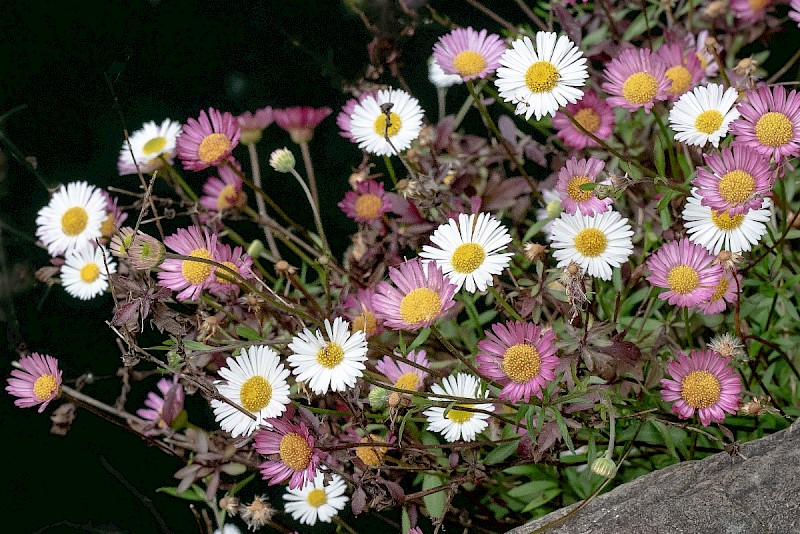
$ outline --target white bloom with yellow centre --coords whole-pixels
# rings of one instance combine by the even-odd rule
[[[297,380],[306,382],[316,394],[323,394],[329,391],[341,392],[354,386],[358,378],[362,376],[367,358],[367,344],[364,332],[359,329],[350,334],[350,323],[337,316],[332,325],[326,318],[325,325],[327,340],[319,330],[312,332],[307,328],[293,338],[289,346],[292,353],[287,360]]]
[[[488,426],[487,419],[491,416],[487,413],[464,410],[458,408],[467,408],[471,410],[481,410],[485,412],[494,412],[494,404],[488,403],[465,403],[461,402],[449,407],[432,406],[423,412],[428,421],[428,430],[441,433],[448,442],[453,442],[460,439],[466,441],[474,441],[477,434]],[[434,384],[430,390],[435,394],[443,394],[448,396],[474,399],[487,398],[488,391],[480,392],[480,381],[475,377],[462,372],[444,378],[441,384]],[[453,402],[453,399],[432,397],[429,400],[445,403]]]
[[[102,237],[101,226],[107,217],[106,202],[101,190],[83,181],[67,183],[53,194],[48,204],[39,210],[36,221],[37,227],[36,234],[46,247],[49,253],[53,256],[66,252],[82,249],[91,245],[96,238]]]
[[[121,174],[135,174],[137,163],[141,172],[148,173],[163,166],[165,161],[171,163],[175,153],[177,137],[181,134],[182,128],[180,123],[166,118],[160,125],[153,121],[146,122],[142,127],[129,136],[130,148],[127,142],[123,142],[119,156],[118,167]]]
[[[108,287],[108,274],[116,272],[116,264],[112,259],[110,252],[104,247],[89,247],[69,252],[61,269],[61,279],[64,289],[72,296],[82,300],[89,300],[103,293]]]
[[[394,155],[408,148],[418,136],[422,127],[423,111],[417,99],[402,90],[387,90],[379,90],[374,96],[370,95],[356,105],[351,115],[350,133],[360,148],[374,155],[383,156]]]
[[[626,262],[633,251],[632,239],[633,231],[626,218],[622,218],[618,212],[613,210],[590,216],[578,214],[570,215],[564,212],[553,224],[550,237],[554,256],[558,261],[557,267],[565,267],[574,261],[589,275],[606,280],[611,280],[612,270]]]
[[[266,419],[280,417],[289,403],[289,386],[286,380],[290,373],[280,362],[280,356],[268,346],[252,346],[235,358],[229,357],[226,361],[227,367],[220,368],[219,375],[225,380],[218,380],[213,382],[221,395],[239,407],[234,406],[222,400],[210,400],[217,421],[222,429],[229,432],[234,438],[251,435],[260,425],[268,425]],[[242,408],[253,417],[242,412],[238,407]]]
[[[718,146],[720,141],[727,135],[730,123],[741,115],[734,107],[739,93],[732,87],[725,90],[720,84],[708,84],[710,85],[696,87],[693,91],[683,94],[670,111],[669,116],[670,127],[676,132],[675,140],[691,145],[702,147],[710,142],[714,147]]]
[[[770,220],[771,202],[769,198],[764,198],[761,209],[750,210],[745,213],[731,216],[726,212],[716,212],[709,207],[701,205],[701,197],[697,192],[697,188],[693,188],[691,196],[687,197],[687,201],[682,214],[689,239],[694,242],[704,247],[712,254],[716,255],[722,250],[733,252],[744,252],[748,251],[757,244],[767,231],[766,223]]]
[[[513,42],[512,47],[505,52],[500,60],[502,66],[498,68],[496,84],[503,99],[516,105],[515,113],[530,119],[533,115],[538,120],[547,115],[554,115],[559,108],[578,101],[583,97],[583,91],[579,88],[583,86],[588,75],[586,59],[580,49],[565,35],[559,36],[551,32],[537,32],[535,37],[536,47],[527,35]]]
[[[464,285],[468,292],[485,291],[493,282],[492,277],[501,273],[509,264],[513,253],[501,253],[512,239],[506,227],[488,213],[475,214],[459,214],[457,223],[454,219],[449,219],[448,223],[439,226],[429,240],[436,246],[424,245],[420,257],[428,261],[433,260],[453,284],[457,285],[457,291]]]
[[[345,506],[349,499],[345,494],[347,486],[343,479],[338,474],[329,474],[330,483],[325,483],[326,474],[318,471],[314,479],[300,488],[287,490],[283,497],[285,501],[285,512],[291,514],[293,518],[303,524],[315,525],[317,521],[329,523]]]

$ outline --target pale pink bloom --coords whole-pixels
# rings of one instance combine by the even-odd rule
[[[581,100],[573,104],[569,103],[565,106],[565,110],[574,116],[575,120],[588,131],[601,140],[606,140],[612,135],[615,122],[614,112],[611,107],[592,90],[586,90]],[[553,126],[557,132],[557,137],[563,141],[566,146],[578,150],[588,147],[599,147],[598,143],[585,133],[576,127],[564,112],[558,111],[552,119]]]
[[[230,209],[242,208],[247,202],[246,194],[242,190],[242,180],[232,169],[227,166],[223,166],[218,168],[219,177],[213,175],[207,179],[202,188],[203,194],[200,199],[200,205],[210,212],[218,212]]]
[[[337,204],[347,216],[359,222],[373,222],[380,221],[383,215],[392,210],[392,204],[389,198],[385,193],[383,184],[372,180],[357,183],[356,191],[347,191],[343,200]]]
[[[698,304],[698,308],[704,315],[711,315],[725,311],[727,303],[733,303],[738,300],[737,283],[738,278],[738,287],[742,288],[742,276],[738,273],[735,280],[732,273],[728,272],[724,272],[714,292],[708,301]]]
[[[676,100],[685,93],[692,90],[702,79],[705,73],[698,57],[692,50],[687,50],[679,44],[665,44],[658,49],[656,54],[661,60],[666,68],[665,75],[670,81],[670,86],[667,91],[669,100]]]
[[[248,111],[241,114],[237,117],[241,130],[241,142],[246,145],[253,144],[261,140],[263,131],[273,122],[273,109],[269,106],[257,110],[254,114]]]
[[[14,401],[15,406],[22,408],[27,408],[39,405],[38,412],[43,412],[49,403],[61,394],[62,374],[58,367],[58,360],[48,355],[41,355],[35,352],[23,357],[18,361],[22,369],[13,369],[6,388],[7,393],[18,398]]]
[[[704,70],[704,75],[707,80],[711,78],[716,77],[719,72],[719,67],[713,54],[707,51],[705,44],[709,34],[708,30],[703,30],[697,34],[696,38],[691,34],[687,34],[686,38],[688,46],[695,49],[695,54]]]
[[[118,199],[111,196],[106,190],[100,190],[106,201],[106,212],[107,216],[101,225],[100,230],[104,238],[110,238],[118,229],[122,227],[122,223],[128,218],[128,214],[123,211],[118,205]]]
[[[175,298],[180,299],[198,300],[200,293],[214,282],[213,270],[214,266],[208,263],[181,259],[166,259],[161,265],[161,270],[157,276],[160,285],[179,292]],[[194,226],[187,229],[178,229],[177,232],[165,238],[164,243],[169,249],[180,255],[196,257],[212,261],[217,255],[217,234],[210,235],[207,229],[201,230]]]
[[[697,413],[703,426],[708,426],[712,421],[719,423],[724,421],[726,412],[733,414],[737,412],[741,398],[742,382],[740,377],[734,370],[729,359],[712,350],[692,350],[688,356],[680,351],[677,359],[669,362],[667,368],[670,379],[661,379],[662,389],[661,393],[663,401],[672,403],[671,411],[683,419],[688,419]]]
[[[255,280],[255,275],[252,268],[254,259],[244,252],[241,246],[237,246],[233,249],[227,244],[218,244],[214,260],[238,273],[244,280]],[[239,294],[240,288],[238,284],[242,281],[232,274],[213,265],[214,279],[210,286],[209,291],[217,296],[231,295],[235,296]],[[234,283],[227,279],[236,279]]]
[[[377,318],[372,300],[376,291],[372,288],[360,288],[355,294],[348,294],[343,303],[344,310],[343,315],[351,324],[351,331],[361,330],[368,337],[381,333],[383,330],[383,324],[381,320]]]
[[[198,120],[190,117],[183,127],[183,131],[177,140],[177,154],[185,169],[198,171],[213,166],[222,166],[239,142],[241,131],[238,120],[227,112],[222,113],[213,108],[209,108],[208,113],[202,109]]]
[[[446,74],[460,75],[464,81],[483,78],[495,71],[500,65],[500,58],[506,50],[506,46],[498,35],[488,33],[485,29],[477,31],[470,27],[455,29],[440,38],[434,46],[433,55],[436,62]]]
[[[713,264],[714,257],[701,245],[694,243],[687,238],[683,238],[679,241],[671,241],[663,245],[654,253],[649,258],[646,263],[650,273],[646,279],[654,286],[668,289],[659,295],[660,299],[667,300],[670,304],[685,307],[694,307],[705,301],[709,300],[718,286],[723,270],[721,266]]]
[[[747,101],[740,102],[736,108],[742,116],[731,124],[730,129],[735,136],[734,143],[747,145],[767,157],[772,156],[777,163],[785,158],[800,155],[800,95],[795,89],[789,92],[782,86],[761,86],[746,93]]]
[[[796,21],[799,28],[800,26],[800,0],[791,0],[790,5],[790,9],[788,15],[790,19]]]
[[[733,13],[735,18],[747,23],[754,23],[762,20],[765,16],[767,11],[773,4],[773,0],[730,0],[730,8]]]
[[[584,215],[594,215],[607,211],[613,203],[613,199],[609,197],[602,199],[596,197],[594,191],[581,189],[581,185],[593,183],[608,184],[607,180],[598,182],[597,178],[604,167],[604,162],[593,157],[579,160],[573,157],[567,161],[564,167],[559,171],[556,189],[559,193],[563,211],[569,214],[574,214],[579,211]]]
[[[284,130],[288,131],[293,142],[300,144],[309,142],[313,137],[314,130],[319,124],[324,119],[332,113],[331,108],[326,107],[320,108],[316,108],[305,106],[297,106],[283,109],[274,109],[273,114],[275,122]]]
[[[626,49],[606,67],[604,75],[608,81],[602,84],[603,89],[611,95],[607,100],[608,104],[612,106],[618,106],[633,111],[643,107],[648,114],[656,102],[666,100],[671,83],[669,79],[665,76],[666,68],[663,62],[649,48],[640,49]]]
[[[376,369],[385,376],[394,387],[410,391],[416,391],[423,389],[424,381],[428,374],[426,371],[391,356],[384,356],[376,365]],[[411,350],[405,358],[426,368],[430,366],[425,350]],[[399,358],[402,355],[395,350],[394,355]]]
[[[157,386],[160,395],[152,391],[148,392],[147,398],[144,403],[147,408],[138,409],[136,413],[141,418],[152,422],[157,429],[168,428],[183,409],[185,397],[184,389],[178,381],[178,376],[173,374],[173,380],[168,380],[163,378],[158,381]]]
[[[348,99],[341,109],[336,118],[336,122],[340,129],[339,135],[355,143],[354,137],[351,131],[351,116],[357,105],[362,101],[369,96],[374,96],[374,94],[369,92],[363,92],[356,98],[352,98]]]
[[[254,446],[257,452],[270,458],[259,465],[263,480],[267,481],[270,486],[289,480],[288,485],[290,489],[296,489],[314,480],[321,453],[315,446],[316,441],[305,422],[291,423],[294,413],[291,408],[280,418],[267,419],[269,425],[258,432],[255,437]]]

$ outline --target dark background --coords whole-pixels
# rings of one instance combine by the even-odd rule
[[[361,21],[335,1],[244,1],[133,0],[101,3],[5,1],[0,12],[0,66],[0,114],[23,103],[28,107],[7,120],[4,130],[25,155],[36,157],[40,172],[53,183],[84,180],[97,185],[137,190],[136,176],[118,177],[115,162],[123,139],[122,126],[105,76],[110,73],[128,131],[135,131],[144,121],[170,118],[182,122],[210,106],[237,114],[266,106],[285,107],[294,105],[329,106],[335,111],[317,130],[312,148],[317,178],[325,206],[323,216],[333,246],[340,255],[354,226],[335,205],[348,188],[347,177],[360,160],[358,148],[339,137],[334,117],[348,96],[341,91],[343,83],[356,81],[368,63],[367,46],[372,37]],[[147,498],[171,532],[196,532],[198,528],[186,502],[155,492],[157,487],[175,485],[171,474],[182,466],[129,432],[83,409],[66,438],[49,435],[49,416],[58,403],[51,404],[44,414],[14,408],[12,397],[0,392],[0,424],[6,452],[0,484],[0,508],[5,512],[3,530],[17,532],[159,532],[159,524],[142,500]],[[22,341],[30,350],[58,356],[67,381],[90,371],[100,379],[84,391],[112,404],[119,391],[113,375],[121,363],[112,333],[105,325],[112,303],[108,295],[85,303],[69,297],[61,288],[34,284],[32,272],[48,262],[47,253],[33,245],[36,212],[47,203],[48,193],[22,165],[8,157],[0,163],[0,214],[5,290],[0,293],[0,350],[7,351],[0,361],[0,382],[4,389],[15,354],[9,349]],[[446,31],[440,25],[420,25],[414,35],[403,39],[405,54],[404,74],[431,119],[436,111],[435,91],[426,80],[426,62],[436,38]],[[266,164],[271,149],[292,145],[287,134],[273,124],[259,145],[265,188],[302,222],[312,224],[297,184],[272,172]],[[494,23],[466,5],[444,1],[431,3],[460,24],[499,30]],[[131,413],[142,405],[145,389],[138,384],[125,406]],[[489,2],[514,21],[525,20],[508,2]],[[390,11],[373,13],[375,21],[390,30],[397,17]],[[198,190],[206,174],[185,173],[187,180]],[[245,498],[268,490],[264,484],[253,484]],[[454,88],[450,105],[460,105],[463,88]],[[200,409],[189,413],[194,423],[209,415]],[[281,488],[271,492],[273,505],[281,507]],[[773,64],[794,50],[776,51]],[[237,155],[247,167],[246,150],[238,149]]]

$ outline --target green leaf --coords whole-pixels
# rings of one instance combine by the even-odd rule
[[[187,348],[193,350],[205,351],[209,350],[214,351],[218,351],[220,347],[213,347],[197,341],[193,340],[183,340],[183,345]]]
[[[493,465],[503,461],[516,452],[518,442],[517,440],[506,443],[503,443],[497,446],[486,455],[483,462],[486,465]]]
[[[555,481],[549,480],[534,480],[522,484],[508,491],[508,495],[515,498],[524,499],[532,498],[533,496],[550,489],[557,488],[559,484]]]
[[[415,349],[423,344],[429,337],[431,332],[430,328],[424,328],[417,336],[414,340],[408,347],[409,352]]]
[[[428,513],[431,518],[439,518],[443,516],[445,509],[445,490],[426,495],[423,498]],[[428,490],[443,484],[442,480],[438,477],[431,475],[423,475],[422,490]]]
[[[401,513],[401,530],[402,534],[407,534],[411,528],[411,524],[409,515],[406,508],[404,507]]]
[[[562,415],[559,410],[553,408],[552,410],[555,416],[556,421],[566,444],[571,452],[575,453],[575,448],[570,435],[567,427]]]
[[[666,176],[666,149],[663,142],[662,138],[659,136],[655,138],[654,145],[654,157],[656,170],[659,176]]]
[[[252,474],[246,478],[235,485],[229,492],[230,495],[235,495],[239,491],[245,487],[250,481],[252,481],[256,474]]]
[[[541,494],[539,498],[532,500],[521,512],[527,512],[533,510],[542,506],[550,501],[562,493],[562,490],[559,488],[555,488],[546,490]]]
[[[242,338],[249,340],[260,340],[261,338],[260,334],[255,330],[247,326],[238,326],[236,329],[236,333]]]
[[[205,495],[201,496],[192,488],[190,488],[185,491],[181,493],[177,493],[177,487],[161,487],[155,491],[160,492],[179,498],[192,501],[206,502]]]
[[[662,422],[655,420],[650,421],[659,433],[664,441],[664,443],[668,450],[669,454],[677,458],[679,457],[676,451],[675,446],[674,440],[669,428]]]

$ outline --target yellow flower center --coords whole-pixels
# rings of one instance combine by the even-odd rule
[[[382,460],[389,448],[378,446],[377,444],[386,442],[379,437],[379,436],[372,434],[368,437],[363,437],[360,442],[363,443],[374,443],[376,445],[369,447],[356,447],[356,455],[367,465],[371,467],[381,466]]]
[[[351,327],[351,332],[363,331],[368,336],[369,336],[375,333],[377,328],[377,324],[376,317],[372,311],[365,310],[364,313],[354,318]]]
[[[593,195],[593,191],[581,189],[581,185],[592,182],[587,176],[575,176],[568,182],[566,190],[569,197],[576,202],[583,202],[589,200]]]
[[[503,356],[502,367],[506,375],[515,383],[525,383],[538,374],[541,368],[541,359],[537,350],[532,344],[514,344],[506,350]]]
[[[596,113],[592,108],[581,108],[574,116],[575,120],[585,129],[591,133],[594,133],[599,127],[601,123],[601,119],[598,113]]]
[[[58,389],[58,384],[56,379],[53,375],[47,374],[37,378],[33,385],[32,392],[36,398],[42,401],[49,399],[54,392]]]
[[[597,257],[605,251],[607,244],[607,239],[604,233],[600,230],[596,228],[587,228],[579,232],[575,237],[574,246],[577,251],[582,255],[586,257]]]
[[[231,143],[229,139],[225,134],[219,133],[212,133],[204,138],[201,142],[198,148],[198,158],[204,163],[210,164],[220,159],[230,147]]]
[[[704,71],[708,66],[708,61],[704,54],[700,52],[696,52],[695,54],[699,61],[701,66]]]
[[[696,370],[688,374],[681,382],[682,389],[681,394],[682,399],[690,406],[696,409],[701,408],[707,408],[712,406],[719,400],[721,392],[721,385],[718,379],[711,372],[704,370]]]
[[[148,156],[161,153],[165,147],[167,143],[167,139],[159,136],[149,140],[143,145],[142,150],[143,153]]]
[[[282,462],[291,469],[295,471],[301,471],[307,468],[311,461],[312,457],[312,452],[305,438],[296,432],[284,434],[279,444],[279,453]]]
[[[318,352],[316,357],[319,364],[328,369],[336,368],[344,359],[344,350],[340,345],[334,342],[328,342],[325,347],[321,348]]]
[[[785,114],[777,112],[768,112],[760,117],[755,126],[755,135],[757,139],[762,145],[774,147],[783,146],[791,140],[793,135],[793,124]]]
[[[455,271],[461,274],[466,274],[474,272],[483,262],[486,257],[486,253],[483,247],[479,243],[470,242],[458,246],[452,254],[451,263]]]
[[[99,277],[100,271],[99,267],[94,263],[88,263],[82,267],[80,271],[80,277],[82,281],[88,284],[93,282]]]
[[[327,503],[327,494],[323,489],[315,488],[308,494],[307,499],[308,504],[313,507],[317,508]]]
[[[755,189],[755,180],[752,175],[742,170],[738,169],[727,173],[721,178],[718,184],[719,193],[725,200],[732,203],[739,204],[748,199]]]
[[[109,238],[114,233],[116,229],[113,216],[110,212],[107,217],[101,224],[100,230],[103,237]]]
[[[627,78],[623,84],[622,92],[624,97],[628,102],[641,105],[652,101],[657,94],[658,84],[656,78],[651,74],[644,72],[636,72]]]
[[[483,56],[477,52],[471,50],[467,50],[458,54],[453,60],[454,68],[464,77],[474,76],[482,72],[487,66],[487,62]]]
[[[197,285],[203,282],[210,275],[212,266],[206,263],[188,260],[184,260],[181,265],[181,271],[184,278],[192,285]],[[191,251],[188,256],[211,260],[211,253],[207,250],[203,248],[199,248]]]
[[[689,293],[698,287],[699,283],[699,273],[693,268],[684,264],[673,267],[667,275],[667,282],[669,287],[674,293],[685,294]]]
[[[216,281],[221,284],[235,284],[230,279],[236,278],[234,275],[224,270],[218,268],[215,273],[217,273],[215,277]],[[226,266],[235,272],[239,272],[237,266],[233,262],[225,261],[220,263]]]
[[[722,277],[714,292],[710,298],[710,302],[714,302],[722,298],[726,292],[728,288],[728,281],[726,277]]]
[[[392,137],[398,133],[402,126],[402,121],[399,115],[393,112],[389,114],[389,124],[387,125],[386,114],[383,113],[376,118],[373,125],[375,133],[383,137],[387,136]]]
[[[738,228],[742,223],[744,219],[744,214],[741,214],[730,216],[727,211],[722,211],[720,212],[712,210],[711,215],[713,224],[723,231],[729,231]]]
[[[374,194],[363,194],[358,197],[355,203],[355,210],[358,215],[366,219],[373,219],[377,217],[382,206],[382,201],[380,197]]]
[[[706,134],[711,134],[718,130],[721,126],[723,121],[723,116],[718,110],[707,110],[697,116],[695,123],[695,128],[699,131]]]
[[[268,406],[272,396],[272,387],[268,380],[261,376],[256,375],[251,377],[243,383],[240,389],[240,397],[242,406],[250,412],[256,413]]]
[[[748,0],[748,3],[750,7],[754,10],[758,10],[763,9],[766,5],[768,1],[769,0]]]
[[[409,391],[415,391],[419,383],[419,378],[417,374],[413,372],[407,372],[399,377],[396,381],[394,385],[395,388],[401,389]]]
[[[671,81],[671,85],[668,91],[670,94],[677,95],[685,93],[690,85],[692,76],[688,69],[681,65],[678,65],[671,67],[665,72],[665,76]]]
[[[399,313],[402,320],[411,325],[431,320],[438,315],[441,310],[441,301],[439,295],[434,291],[428,288],[416,288],[411,291],[402,298],[399,308]]]
[[[558,70],[552,63],[545,61],[539,61],[531,65],[527,70],[525,76],[525,82],[530,91],[534,93],[542,93],[551,91],[557,84],[560,78],[560,74]]]
[[[220,191],[217,197],[216,202],[217,210],[220,211],[236,206],[238,203],[239,195],[234,184],[226,184]]]
[[[474,414],[474,412],[460,410],[453,408],[447,413],[447,418],[456,423],[464,423],[470,420]],[[471,407],[470,405],[466,407]]]
[[[87,226],[89,217],[87,211],[82,207],[77,206],[68,209],[62,216],[61,222],[63,233],[68,236],[75,236],[84,231]]]

